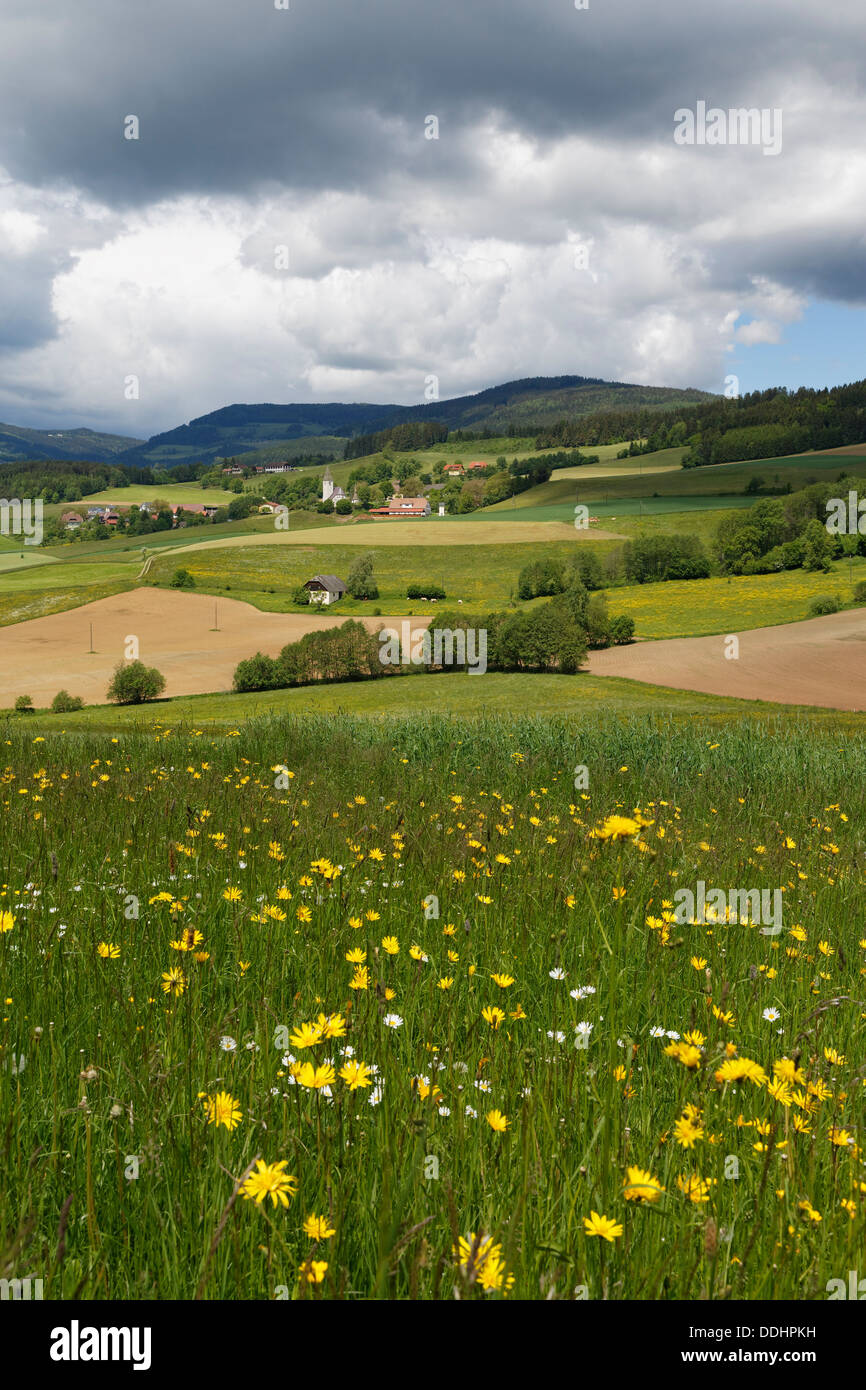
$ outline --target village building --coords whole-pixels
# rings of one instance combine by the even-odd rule
[[[392,518],[397,517],[421,518],[429,515],[431,511],[430,502],[426,497],[404,497],[396,495],[391,498],[386,506],[379,508],[370,508],[370,514],[384,516]]]

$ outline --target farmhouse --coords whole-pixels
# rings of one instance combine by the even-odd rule
[[[370,514],[391,517],[413,517],[417,518],[429,515],[431,510],[429,500],[424,497],[409,497],[393,496],[386,507],[378,508],[370,508]]]
[[[68,511],[61,514],[61,523],[65,529],[72,530],[76,529],[82,525],[82,517],[76,512],[72,511]]]
[[[342,599],[347,591],[346,584],[335,575],[316,575],[303,586],[310,594],[310,602],[324,606],[328,606]]]
[[[483,461],[471,461],[466,464],[467,469],[485,469],[489,466],[487,462]]]
[[[218,509],[216,505],[196,503],[188,503],[184,504],[171,504],[171,510],[175,527],[185,526],[185,514],[202,515],[212,519],[217,513]]]
[[[452,476],[458,476],[462,475],[464,471],[463,464],[460,462],[453,462],[445,465],[443,471],[446,474]]]

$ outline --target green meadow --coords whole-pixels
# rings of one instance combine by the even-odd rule
[[[7,1138],[0,1202],[3,1268],[43,1280],[45,1299],[462,1299],[825,1300],[828,1281],[855,1267],[866,1235],[866,1165],[862,1156],[863,948],[855,928],[862,889],[866,739],[851,721],[737,718],[707,728],[699,718],[600,711],[544,719],[487,712],[466,721],[421,712],[384,721],[290,706],[217,734],[201,724],[179,730],[34,734],[32,721],[5,733],[0,948],[4,985],[0,1119]],[[758,907],[746,913],[676,909],[697,883],[758,889]]]

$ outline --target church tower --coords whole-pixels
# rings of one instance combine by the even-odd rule
[[[334,482],[329,468],[326,467],[323,475],[322,484],[323,488],[322,499],[324,501],[331,499],[334,489]]]

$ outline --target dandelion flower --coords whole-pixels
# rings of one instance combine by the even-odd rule
[[[281,1203],[285,1209],[289,1206],[289,1201],[296,1193],[298,1185],[297,1178],[283,1171],[287,1165],[287,1159],[270,1165],[260,1158],[256,1164],[256,1169],[246,1180],[241,1189],[245,1199],[253,1199],[259,1206],[268,1195],[274,1207]]]

